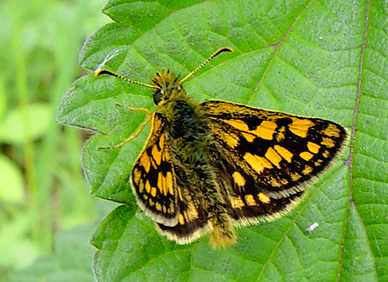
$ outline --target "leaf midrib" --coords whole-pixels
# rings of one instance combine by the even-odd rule
[[[363,42],[360,48],[361,48],[359,65],[359,69],[357,87],[357,93],[355,106],[353,114],[352,133],[351,131],[350,150],[349,157],[345,162],[349,167],[349,199],[346,212],[343,233],[342,231],[342,236],[343,236],[340,248],[340,260],[338,265],[337,276],[336,282],[340,281],[341,277],[341,272],[344,259],[344,255],[346,235],[349,217],[350,212],[351,204],[354,204],[357,213],[361,221],[366,234],[368,234],[366,231],[366,226],[364,222],[363,218],[360,214],[356,204],[353,198],[353,164],[354,148],[356,128],[356,124],[359,111],[359,106],[361,94],[361,87],[362,77],[364,65],[364,59],[366,46],[366,42],[368,33],[369,22],[370,0],[367,0],[366,4],[365,15],[364,31],[363,36]],[[371,256],[373,258],[373,262],[375,273],[377,273],[375,257]],[[368,248],[373,255],[373,253],[370,244],[368,240]]]

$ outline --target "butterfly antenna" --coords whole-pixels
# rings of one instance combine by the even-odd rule
[[[146,84],[141,82],[135,81],[118,74],[105,69],[101,69],[97,71],[94,74],[95,77],[99,76],[103,74],[104,74],[116,77],[125,81],[136,84],[151,88],[160,88],[154,85]]]
[[[215,52],[200,65],[186,76],[179,82],[181,83],[186,80],[195,73],[199,70],[205,65],[212,59],[220,54],[224,52],[231,52],[235,51],[231,48],[229,47],[222,47]]]

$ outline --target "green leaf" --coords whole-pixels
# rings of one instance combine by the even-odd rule
[[[0,268],[5,269],[9,268],[18,269],[29,266],[39,254],[39,248],[37,243],[31,240],[31,226],[35,224],[34,217],[31,213],[26,212],[26,209],[19,209],[12,211],[12,216],[4,216],[0,217],[0,248],[5,255],[0,256]],[[8,208],[11,205],[4,205]]]
[[[4,115],[6,111],[7,103],[7,99],[5,85],[5,80],[3,76],[0,76],[0,120],[2,120]]]
[[[2,184],[0,187],[0,202],[3,204],[7,203],[10,204],[20,204],[23,202],[24,194],[24,189],[22,173],[19,169],[16,164],[15,164],[7,158],[0,154],[0,179],[2,179]]]
[[[194,69],[219,47],[226,46],[234,48],[236,52],[219,55],[184,85],[189,95],[200,101],[207,99],[223,99],[269,109],[333,120],[349,128],[352,135],[349,147],[340,162],[323,176],[308,192],[305,200],[290,214],[274,222],[244,228],[238,231],[238,243],[233,247],[215,251],[210,248],[207,236],[188,246],[178,246],[157,234],[151,221],[135,208],[135,201],[128,183],[132,165],[144,144],[149,131],[147,126],[135,140],[116,150],[99,151],[98,147],[115,145],[132,135],[146,118],[144,113],[115,107],[116,103],[133,107],[155,108],[150,90],[112,77],[95,77],[91,74],[76,81],[73,87],[64,97],[57,116],[57,122],[94,130],[97,134],[86,143],[83,156],[83,168],[94,196],[127,204],[116,209],[101,223],[91,243],[99,249],[95,259],[95,271],[97,278],[106,281],[129,280],[152,280],[161,276],[163,280],[276,281],[367,281],[388,280],[388,247],[387,170],[388,156],[387,67],[385,63],[388,56],[386,45],[388,38],[388,7],[384,1],[226,1],[186,1],[180,7],[158,2],[109,1],[104,10],[115,22],[102,28],[88,39],[81,54],[82,66],[92,70],[103,67],[135,80],[147,83],[156,71],[167,69],[182,77]],[[310,233],[305,230],[315,223],[320,225]]]
[[[44,135],[47,131],[49,127],[50,121],[50,108],[48,104],[41,103],[37,104],[39,103],[17,108],[10,111],[4,120],[0,127],[0,141],[15,144],[21,144],[25,141],[27,137],[32,139],[36,139]]]
[[[49,282],[70,281],[93,281],[93,276],[90,264],[94,250],[88,243],[90,237],[94,228],[93,226],[86,225],[60,232],[56,235],[55,246],[55,254],[40,257],[33,265],[26,269],[15,271],[9,275],[10,280],[15,282],[22,281],[45,281]]]
[[[119,281],[124,278],[129,281],[145,281],[150,280],[167,281],[172,280],[183,281],[187,280],[191,254],[190,249],[186,246],[180,246],[175,244],[160,237],[156,232],[150,220],[141,213],[136,213],[136,207],[122,205],[114,210],[107,218],[105,218],[97,230],[91,242],[96,248],[105,250],[97,252],[95,259],[95,267],[96,275],[101,281],[110,280],[114,280]],[[165,269],[161,274],[160,269]],[[176,264],[179,260],[180,264]],[[109,273],[105,273],[107,269]]]

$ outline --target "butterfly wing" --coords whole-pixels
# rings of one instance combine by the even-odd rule
[[[156,226],[158,231],[169,239],[175,241],[180,244],[187,244],[197,239],[210,230],[209,219],[209,214],[204,209],[205,204],[203,201],[202,193],[198,188],[198,183],[193,180],[198,171],[188,167],[186,163],[182,163],[179,157],[176,156],[174,150],[172,152],[172,156],[174,160],[174,173],[177,190],[178,222],[173,226],[168,226],[162,223],[157,223]]]
[[[343,148],[348,135],[343,127],[333,122],[316,118],[308,118],[255,108],[238,104],[214,100],[216,101],[207,101],[201,104],[211,122],[211,130],[217,141],[216,145],[223,163],[224,177],[224,189],[231,190],[227,195],[231,208],[231,216],[242,223],[251,223],[261,218],[271,219],[283,214],[297,203],[308,185],[326,168],[330,165]]]
[[[152,125],[151,132],[146,144],[138,158],[133,169],[131,179],[133,192],[136,196],[138,204],[145,213],[147,215],[156,222],[162,223],[169,226],[177,225],[178,219],[177,190],[174,177],[173,164],[171,158],[171,150],[169,142],[165,133],[166,122],[163,116],[156,112],[152,115]]]
[[[226,203],[228,203],[228,212],[236,225],[245,225],[254,224],[263,219],[270,221],[286,214],[295,206],[299,203],[305,191],[302,189],[286,196],[271,195],[268,191],[258,184],[255,178],[246,168],[240,167],[233,161],[225,157],[221,159],[224,171],[220,171],[220,184],[222,188],[224,198]]]
[[[207,216],[199,205],[194,202],[189,192],[190,188],[180,189],[188,184],[181,180],[184,179],[184,172],[175,167],[172,158],[171,146],[166,131],[166,120],[160,113],[154,112],[152,118],[152,125],[151,132],[146,144],[136,162],[132,174],[132,185],[133,191],[136,196],[138,204],[145,214],[156,222],[157,230],[170,239],[182,244],[190,243],[201,236],[208,229]]]
[[[169,240],[173,240],[180,244],[188,244],[194,241],[199,238],[210,230],[210,227],[208,221],[208,216],[201,207],[188,193],[183,201],[181,198],[178,202],[179,207],[178,222],[175,226],[168,226],[164,224],[158,223],[156,225],[158,232],[166,236]]]

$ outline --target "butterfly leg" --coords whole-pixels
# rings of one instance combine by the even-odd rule
[[[146,114],[150,116],[151,114],[151,112],[146,108],[139,108],[126,106],[116,103],[116,106],[122,108],[130,110],[139,111],[144,111]]]
[[[149,115],[148,117],[139,128],[135,133],[135,134],[131,136],[125,140],[116,145],[108,147],[100,147],[97,149],[102,150],[108,150],[118,148],[124,145],[138,136],[140,133],[148,123],[151,120],[152,116],[151,112],[148,109],[144,108],[135,108],[121,105],[119,104],[115,104],[118,106],[122,108],[139,111],[143,111],[147,113]]]

